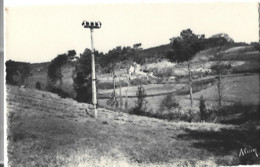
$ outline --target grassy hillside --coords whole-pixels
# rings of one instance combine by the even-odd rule
[[[260,100],[260,86],[259,80],[260,82],[259,74],[253,74],[251,75],[241,75],[224,78],[223,79],[223,100],[224,104],[241,103],[247,105],[255,105],[259,104]],[[216,85],[212,85],[212,86],[198,92],[195,92],[193,95],[195,101],[195,105],[199,106],[199,100],[201,95],[203,95],[206,100],[206,102],[209,106],[216,105],[217,105],[218,96],[217,93],[217,89]],[[186,96],[182,96],[180,97],[182,106],[188,105],[190,102],[189,97],[187,94]]]
[[[28,166],[26,167],[43,166],[73,166],[77,167],[84,166],[98,167],[111,166],[144,166],[148,167],[163,166],[181,166],[185,167],[196,166],[217,166],[222,165],[255,164],[260,162],[253,153],[246,156],[240,157],[238,155],[241,148],[259,148],[259,132],[260,128],[255,128],[249,125],[225,125],[209,123],[197,123],[169,122],[161,120],[115,112],[99,108],[99,115],[98,119],[93,119],[90,105],[76,102],[71,99],[62,99],[58,96],[54,94],[27,88],[25,89],[7,85],[8,142],[8,152],[9,166],[13,167]]]
[[[166,54],[171,48],[170,44],[165,44],[167,45],[163,45],[159,46],[146,49],[145,49],[140,52],[141,54],[142,55],[143,55],[148,58],[153,58],[155,59],[164,58]]]
[[[192,61],[214,61],[214,55],[218,54],[217,53],[217,52],[221,52],[224,56],[224,59],[222,60],[239,61],[250,61],[259,60],[259,51],[258,51],[252,46],[237,46],[233,47],[225,47],[220,50],[217,48],[212,48],[204,50],[201,51],[194,56]]]
[[[259,74],[254,74],[240,75],[236,75],[224,76],[223,82],[225,87],[223,100],[224,104],[231,104],[240,102],[246,105],[257,105],[260,100],[260,95],[259,78]],[[179,102],[181,107],[190,106],[189,93],[189,89],[187,85],[183,83],[178,84],[174,83],[169,83],[167,84],[154,84],[144,85],[145,90],[147,93],[148,97],[146,97],[148,110],[151,109],[155,111],[160,111],[160,105],[167,95],[170,94],[175,95]],[[202,83],[203,79],[193,80],[193,88],[194,106],[198,111],[199,105],[199,99],[202,94],[206,100],[207,106],[215,106],[218,102],[217,89],[214,81],[215,77],[208,77],[209,81]],[[126,100],[125,96],[126,94],[126,88],[128,91],[128,96],[131,96],[128,99],[128,107],[132,108],[135,106],[137,86],[132,86],[128,88],[126,87],[122,88],[123,104]],[[102,94],[102,97],[106,96],[107,98],[112,93],[112,89],[103,89],[99,90],[99,94]],[[108,107],[106,103],[108,99],[100,99],[99,102],[100,105]],[[119,87],[116,90],[117,95],[119,95]]]

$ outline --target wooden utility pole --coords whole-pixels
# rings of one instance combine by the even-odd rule
[[[121,76],[119,74],[119,89],[120,103],[120,110],[122,110],[123,100],[122,99],[121,86]]]
[[[191,107],[193,107],[193,101],[192,88],[192,80],[191,73],[190,64],[188,61],[188,66],[189,80],[189,91],[190,97]]]
[[[223,94],[222,86],[223,82],[222,84],[222,75],[220,71],[218,78],[218,86],[217,84],[218,90],[219,102],[219,106],[222,106],[222,92]]]
[[[218,81],[217,79],[217,86],[218,100],[218,104],[221,108],[222,104],[224,89],[224,84],[222,80],[222,70],[223,72],[222,66],[222,62],[224,58],[223,59],[223,54],[221,52],[221,47],[220,47],[215,57],[216,57],[217,61],[217,65],[218,67],[217,72],[218,78],[217,76]]]
[[[129,78],[127,75],[126,80],[127,78],[127,86],[125,91],[126,95],[125,104],[125,109],[128,109],[128,92],[129,82]]]
[[[112,71],[113,83],[113,87],[114,97],[113,98],[115,99],[113,99],[115,103],[116,99],[116,87],[115,78],[116,78],[115,74],[114,67],[112,67]]]

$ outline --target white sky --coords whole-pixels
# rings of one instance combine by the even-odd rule
[[[90,41],[90,34],[89,29],[85,29],[81,26],[82,20],[98,21],[102,21],[102,28],[94,31],[94,39],[95,49],[101,51],[105,52],[117,46],[131,46],[136,43],[142,43],[142,48],[147,48],[169,43],[169,39],[174,36],[178,36],[180,32],[184,29],[190,28],[195,34],[204,34],[208,37],[214,34],[222,32],[229,34],[236,42],[247,42],[258,41],[258,7],[256,2],[244,3],[240,2],[236,3],[173,3],[166,2],[162,3],[154,2],[156,3],[109,4],[67,5],[45,6],[33,6],[17,7],[17,4],[12,4],[10,0],[6,5],[14,7],[7,7],[5,14],[5,34],[6,60],[24,61],[33,63],[49,61],[58,55],[72,49],[76,50],[77,54],[82,53],[85,48],[91,48]]]

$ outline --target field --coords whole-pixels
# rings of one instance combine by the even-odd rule
[[[150,167],[161,166],[182,166],[186,167],[195,166],[210,166],[248,164],[260,163],[259,159],[254,154],[250,154],[240,157],[238,155],[241,148],[260,148],[259,132],[260,128],[254,124],[232,125],[228,125],[209,123],[197,123],[173,122],[116,112],[100,108],[98,109],[99,113],[98,119],[93,118],[91,110],[91,105],[76,102],[71,99],[62,99],[58,96],[54,94],[27,88],[25,89],[7,85],[8,137],[8,152],[9,166],[13,167],[32,166],[73,166],[77,167],[84,166],[146,166]]]
[[[260,99],[259,100],[260,95],[259,84],[259,74],[247,74],[243,75],[231,75],[223,79],[223,82],[225,86],[223,101],[224,103],[229,104],[241,102],[243,104],[251,104],[255,105],[259,103]],[[147,85],[143,85],[147,93],[148,97],[146,97],[147,104],[148,110],[151,109],[155,111],[160,110],[160,105],[163,100],[169,93],[173,92],[172,94],[176,96],[180,103],[180,105],[184,107],[190,104],[189,96],[187,90],[185,95],[180,95],[174,92],[182,89],[185,84],[151,84]],[[207,106],[212,106],[217,105],[217,89],[215,83],[208,85],[208,82],[204,87],[202,83],[197,85],[202,87],[196,89],[198,90],[197,92],[194,86],[193,90],[194,91],[193,96],[195,105],[198,109],[200,96],[203,95],[206,100]],[[128,99],[129,108],[135,107],[135,101],[138,99],[132,96],[136,96],[137,86],[132,86],[128,88],[128,96],[132,97]],[[107,89],[103,90],[99,90],[99,93],[108,97],[113,90],[111,89]],[[100,105],[108,107],[106,104],[107,99],[99,99]],[[125,86],[121,91],[123,96],[127,95],[125,93],[126,88]],[[117,95],[119,95],[119,89],[116,89]],[[123,98],[123,102],[125,102],[126,98]]]
[[[259,80],[260,82],[259,74],[250,74],[246,75],[243,75],[231,77],[224,78],[223,81],[224,89],[224,93],[223,100],[224,104],[241,103],[247,105],[255,105],[259,104],[260,98],[260,93]],[[218,98],[217,93],[217,88],[214,84],[212,86],[208,88],[195,93],[193,95],[196,104],[197,103],[198,104],[200,96],[203,95],[206,100],[206,102],[209,106],[212,105],[216,105],[217,103]],[[183,96],[179,98],[182,104],[182,105],[186,105],[190,103],[189,100],[189,96]]]

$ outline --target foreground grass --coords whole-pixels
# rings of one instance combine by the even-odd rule
[[[254,155],[250,155],[249,160],[242,161],[238,156],[240,148],[251,145],[250,141],[259,141],[259,136],[256,136],[257,129],[248,132],[235,125],[226,125],[207,123],[198,123],[168,122],[156,119],[136,116],[123,113],[118,113],[103,109],[99,109],[99,115],[98,119],[94,119],[91,114],[89,105],[76,102],[70,99],[62,99],[55,95],[50,93],[30,89],[20,90],[15,87],[8,86],[7,91],[8,95],[7,99],[8,115],[9,119],[8,124],[8,153],[9,165],[17,167],[24,166],[126,166],[206,166],[229,165],[243,163],[258,163],[260,159],[254,159]],[[246,135],[250,135],[249,140],[245,140]],[[219,144],[214,146],[214,141]]]

